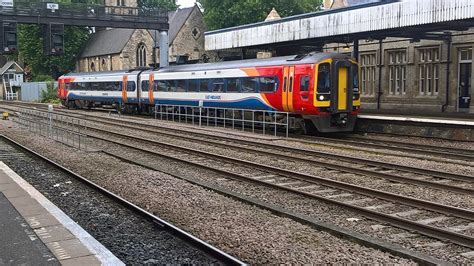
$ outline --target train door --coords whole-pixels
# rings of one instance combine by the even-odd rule
[[[148,100],[150,105],[154,105],[154,73],[150,73],[149,77],[149,81],[148,86],[149,84],[148,93]]]
[[[471,84],[472,62],[472,49],[464,49],[460,50],[459,57],[459,65],[458,94],[458,111],[466,111],[470,108],[471,100]]]
[[[282,98],[283,110],[287,112],[292,112],[294,111],[293,104],[293,90],[294,84],[295,70],[295,66],[286,66],[284,67],[283,76],[284,80],[283,81],[283,89]]]
[[[344,112],[350,112],[352,109],[352,98],[353,94],[352,89],[352,82],[353,82],[352,78],[353,74],[351,74],[351,66],[350,62],[345,61],[341,61],[336,63],[336,70],[335,77],[337,81],[332,97],[334,103],[333,108],[334,111],[339,113]]]
[[[124,75],[122,79],[122,104],[126,104],[128,101],[127,89],[128,83],[128,75]]]

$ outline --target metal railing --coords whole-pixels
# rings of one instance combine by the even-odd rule
[[[272,134],[277,136],[278,132],[283,132],[284,136],[288,137],[289,129],[289,113],[285,112],[262,110],[238,109],[210,107],[205,107],[182,105],[170,105],[156,104],[154,110],[155,119],[179,122],[190,123],[194,125],[205,126],[210,126],[237,129],[244,131],[248,130],[254,133],[258,131],[264,134]]]
[[[56,17],[71,17],[111,19],[115,17],[127,20],[143,20],[158,21],[164,23],[168,23],[168,10],[161,8],[119,6],[106,6],[104,0],[90,1],[85,1],[85,3],[75,3],[68,1],[50,1],[34,0],[30,1],[22,0],[15,0],[11,6],[0,6],[0,13],[13,13],[19,15],[30,15]],[[48,4],[52,3],[58,4],[59,8],[56,10],[48,8]]]
[[[18,116],[17,121],[20,125],[22,127],[32,132],[49,138],[75,148],[86,151],[88,150],[88,139],[87,134],[88,128],[86,122],[82,120],[61,115],[54,114],[50,112],[46,112],[22,109],[17,112]]]

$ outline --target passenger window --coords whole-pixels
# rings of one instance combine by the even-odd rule
[[[176,83],[178,82],[175,80],[167,80],[169,81],[165,81],[167,82],[168,90],[170,92],[176,92],[177,90]]]
[[[177,80],[176,83],[176,91],[179,92],[186,92],[187,90],[186,86],[187,84],[186,80]]]
[[[127,84],[127,91],[135,91],[135,82],[133,81],[128,81]]]
[[[256,92],[257,90],[257,82],[258,78],[254,77],[245,77],[247,78],[242,78],[242,92],[245,93],[249,93]]]
[[[122,86],[122,82],[114,82],[114,91],[121,91]]]
[[[155,84],[157,84],[157,88],[158,90],[156,91],[167,92],[168,90],[168,86],[167,81],[159,80],[155,81]]]
[[[319,64],[318,72],[317,91],[319,93],[329,93],[331,88],[330,75],[330,67],[329,63],[324,63],[320,65]]]
[[[354,69],[353,84],[353,91],[354,93],[358,93],[359,91],[359,80],[358,67],[356,64],[353,69]]]
[[[188,91],[191,92],[199,92],[199,84],[198,80],[189,80],[188,83]]]
[[[145,92],[147,92],[149,89],[149,81],[147,80],[145,80],[141,82],[141,90]]]
[[[275,77],[260,77],[259,80],[259,88],[260,92],[273,92],[277,90],[278,86],[278,79]]]
[[[224,92],[224,79],[211,79],[212,88],[212,92]]]
[[[209,90],[209,80],[205,79],[201,79],[203,80],[200,80],[200,91],[203,92],[208,92]]]
[[[226,78],[227,84],[227,92],[239,92],[240,90],[240,79],[236,78],[228,78],[227,80]]]
[[[300,80],[301,85],[300,86],[300,90],[301,92],[305,92],[309,91],[309,87],[310,77],[308,76],[304,76],[302,77],[301,78],[301,82]]]

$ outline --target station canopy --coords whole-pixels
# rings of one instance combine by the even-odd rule
[[[330,10],[288,17],[283,19],[251,24],[230,28],[206,32],[205,37],[205,50],[222,50],[236,48],[276,47],[280,45],[300,45],[320,43],[349,42],[360,39],[382,39],[386,37],[397,37],[423,39],[438,39],[442,40],[442,36],[448,31],[458,31],[465,30],[474,25],[474,0],[402,0],[401,1],[381,2],[358,6]]]

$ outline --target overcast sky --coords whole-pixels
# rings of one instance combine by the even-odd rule
[[[194,6],[194,5],[196,1],[194,0],[177,0],[177,4],[179,4],[181,8],[187,7],[191,7]]]

